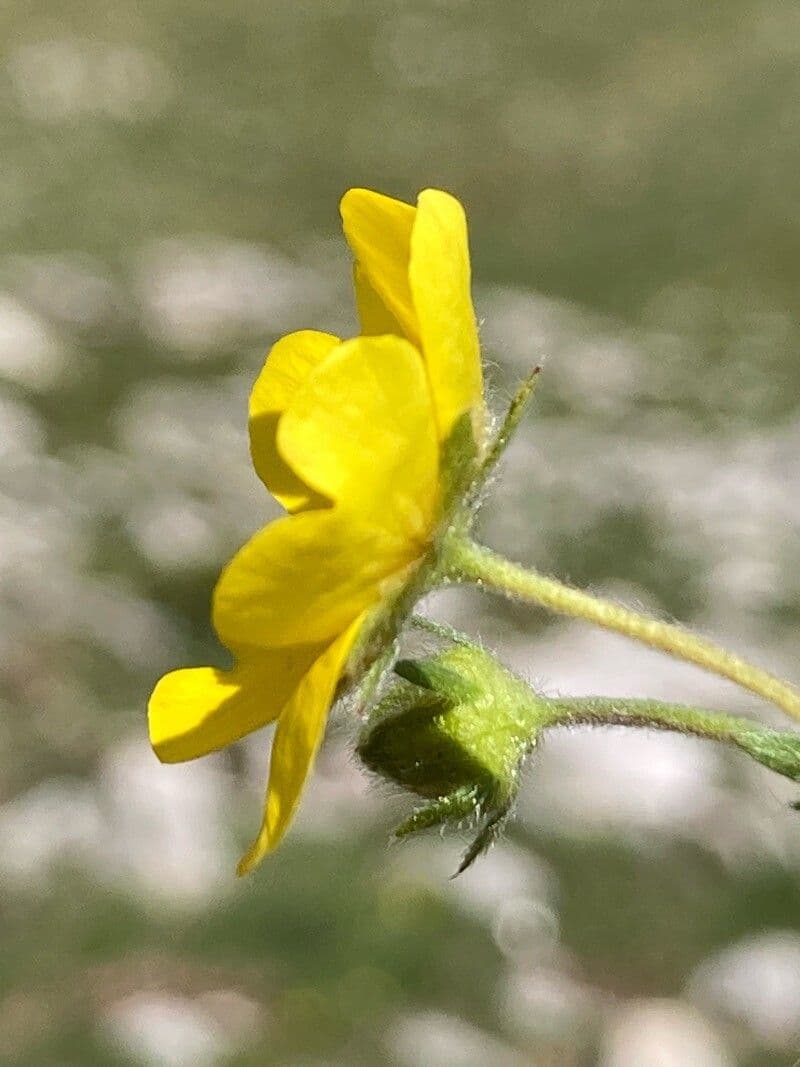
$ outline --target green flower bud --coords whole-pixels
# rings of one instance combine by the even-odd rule
[[[535,744],[540,718],[546,718],[545,706],[525,684],[507,671],[490,655],[473,645],[459,645],[425,659],[400,661],[394,670],[405,680],[393,688],[371,713],[358,744],[358,754],[366,767],[428,801],[397,829],[398,837],[434,825],[466,821],[478,826],[478,835],[466,853],[459,874],[495,839],[516,798],[522,761]]]
[[[477,835],[467,851],[457,873],[466,869],[498,836],[517,797],[522,763],[546,728],[561,726],[622,726],[663,729],[733,745],[771,770],[800,782],[800,734],[765,729],[752,721],[707,710],[650,700],[597,697],[543,698],[505,669],[494,657],[459,636],[451,635],[456,645],[426,659],[398,661],[394,670],[403,680],[380,701],[367,720],[358,743],[358,754],[367,768],[426,800],[395,832],[399,837],[435,825],[467,822],[477,828]]]

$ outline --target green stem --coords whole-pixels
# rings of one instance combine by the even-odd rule
[[[547,699],[544,726],[610,725],[643,727],[668,730],[719,742],[737,743],[762,729],[750,720],[682,705],[643,699],[588,697]]]
[[[767,729],[750,720],[687,706],[643,699],[590,697],[580,698],[546,699],[537,711],[539,727],[587,725],[608,725],[635,726],[667,730],[705,739],[734,745],[767,767],[795,781],[800,778],[800,735]]]
[[[793,718],[800,720],[800,690],[707,640],[677,626],[647,617],[623,606],[570,587],[556,580],[514,564],[488,549],[463,539],[451,538],[446,545],[443,562],[445,576],[456,581],[470,581],[513,597],[537,604],[559,614],[583,619],[601,627],[627,636],[728,679],[779,707]]]

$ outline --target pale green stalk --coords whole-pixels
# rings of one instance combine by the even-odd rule
[[[557,580],[512,563],[488,549],[456,535],[447,542],[442,561],[443,576],[455,581],[469,581],[519,599],[542,606],[556,613],[585,620],[606,629],[622,634],[730,680],[779,707],[793,718],[800,720],[800,690],[709,641],[678,626],[647,617],[616,603],[570,587]]]
[[[703,709],[651,700],[599,697],[543,699],[539,709],[531,715],[535,719],[538,712],[537,728],[583,725],[641,727],[667,730],[736,746],[760,763],[794,781],[800,779],[800,737],[797,733],[771,730],[749,720]]]
[[[668,730],[719,742],[741,744],[756,735],[762,735],[766,730],[754,721],[704,709],[653,700],[591,696],[583,698],[547,698],[544,702],[544,713],[539,720],[540,727],[589,725],[634,726]]]

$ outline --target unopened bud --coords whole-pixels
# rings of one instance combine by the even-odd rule
[[[387,694],[370,716],[358,744],[359,757],[369,769],[430,802],[418,810],[396,831],[399,837],[432,825],[468,821],[479,827],[478,837],[469,849],[460,870],[464,869],[491,843],[508,814],[518,793],[521,763],[535,743],[544,707],[527,685],[508,672],[493,657],[475,646],[459,645],[425,659],[400,661],[395,670],[404,679]]]

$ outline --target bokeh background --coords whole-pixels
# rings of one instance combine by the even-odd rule
[[[554,734],[530,765],[517,819],[504,842],[463,877],[449,882],[463,841],[435,836],[390,846],[390,828],[408,808],[403,799],[366,781],[351,758],[352,724],[334,723],[290,841],[251,879],[236,881],[233,862],[257,823],[270,737],[190,766],[162,768],[148,750],[144,710],[151,683],[170,666],[224,661],[211,635],[207,604],[219,566],[274,510],[249,467],[245,431],[246,394],[271,341],[296,327],[354,331],[348,256],[338,230],[337,199],[356,183],[410,199],[425,185],[441,185],[461,197],[470,215],[476,297],[497,410],[535,361],[546,365],[535,406],[509,455],[481,528],[487,542],[516,558],[703,630],[789,677],[800,680],[800,197],[800,12],[794,0],[449,2],[86,0],[78,6],[33,0],[0,9],[0,925],[0,1061],[10,1067],[478,1067],[792,1067],[800,1056],[800,817],[787,809],[796,792],[766,771],[695,741],[620,731]],[[510,664],[550,692],[669,696],[769,718],[772,712],[725,684],[602,633],[462,591],[442,594],[429,611],[493,642]]]

